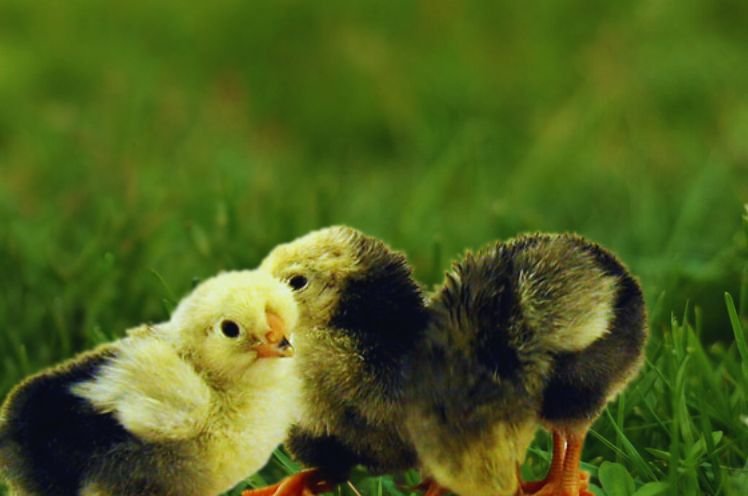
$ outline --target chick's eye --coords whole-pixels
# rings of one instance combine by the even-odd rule
[[[231,320],[225,320],[221,322],[221,330],[223,334],[227,337],[231,338],[235,338],[239,336],[240,332],[239,327],[237,323]]]
[[[307,286],[309,280],[305,276],[301,275],[294,275],[289,279],[288,283],[291,288],[295,291],[301,290]]]

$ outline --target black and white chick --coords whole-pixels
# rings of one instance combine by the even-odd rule
[[[294,291],[300,314],[295,341],[297,370],[302,380],[302,404],[300,421],[292,428],[286,446],[293,456],[306,466],[317,468],[291,476],[277,485],[243,493],[251,496],[315,494],[347,479],[352,468],[361,464],[376,474],[399,471],[416,466],[416,455],[402,431],[406,361],[422,338],[428,317],[423,294],[413,278],[405,257],[378,240],[352,228],[336,226],[316,231],[274,249],[259,266],[288,284]]]
[[[182,300],[167,323],[136,327],[124,338],[100,347],[26,379],[11,392],[0,412],[0,470],[16,496],[54,495],[109,496],[208,496],[224,492],[263,466],[284,438],[297,413],[299,383],[292,372],[292,355],[288,337],[297,320],[297,307],[288,287],[261,271],[225,272],[202,283]]]
[[[447,490],[463,496],[507,496],[517,494],[572,496],[588,494],[584,475],[578,469],[586,432],[608,402],[621,391],[640,368],[647,333],[645,308],[639,284],[616,257],[600,246],[575,235],[530,234],[490,246],[457,262],[430,302],[431,321],[425,339],[413,357],[414,372],[407,391],[406,425],[424,472],[434,481],[426,494],[444,494]],[[545,481],[522,484],[517,470],[540,424],[552,431],[554,442],[553,460]]]

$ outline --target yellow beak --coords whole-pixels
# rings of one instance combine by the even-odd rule
[[[274,312],[267,310],[266,315],[267,322],[270,329],[265,335],[265,340],[251,347],[257,352],[259,358],[284,357],[288,357],[293,356],[294,350],[288,338],[283,320]]]

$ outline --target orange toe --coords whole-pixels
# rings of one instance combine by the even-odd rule
[[[424,496],[442,496],[447,495],[449,491],[439,485],[435,481],[431,481],[424,494]]]
[[[579,481],[576,488],[560,479],[525,482],[521,482],[521,490],[520,494],[535,496],[596,496],[588,491],[589,475],[585,472],[579,470],[578,477]]]
[[[546,481],[543,480],[539,481],[533,481],[523,482],[520,484],[521,490],[521,494],[534,494],[541,489],[546,483]]]
[[[274,485],[263,488],[243,491],[241,496],[314,496],[332,489],[332,485],[322,479],[317,469],[307,469],[292,475],[286,478]]]
[[[274,496],[276,491],[281,484],[279,483],[261,488],[250,489],[242,491],[241,496]]]

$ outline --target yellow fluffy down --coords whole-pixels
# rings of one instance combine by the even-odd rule
[[[168,447],[175,441],[194,455],[195,483],[203,494],[217,494],[230,489],[240,481],[263,467],[276,447],[285,439],[289,428],[298,418],[299,382],[294,372],[294,358],[258,358],[252,348],[268,331],[267,312],[271,311],[281,318],[287,331],[292,331],[297,319],[296,305],[287,287],[265,272],[257,270],[221,274],[203,283],[182,301],[169,322],[137,330],[115,344],[116,354],[92,379],[72,386],[71,390],[103,413],[110,413],[130,432],[144,441]],[[232,319],[242,331],[238,336],[223,336],[220,323],[225,319]],[[86,494],[106,494],[95,479],[86,488]],[[191,474],[186,471],[179,476],[189,478]]]

